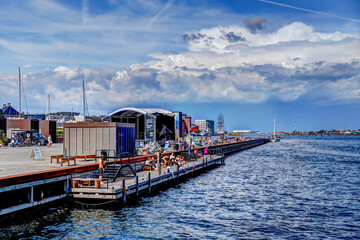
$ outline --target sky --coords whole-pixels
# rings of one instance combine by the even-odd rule
[[[151,107],[183,112],[194,119],[208,119],[216,121],[221,112],[224,116],[226,129],[230,131],[244,129],[263,131],[272,131],[275,111],[278,131],[288,131],[298,130],[345,129],[360,129],[360,0],[278,0],[196,1],[156,0],[152,1],[138,0],[76,0],[32,0],[0,0],[0,104],[10,103],[18,110],[18,67],[20,67],[25,96],[22,103],[22,111],[33,113],[47,113],[47,99],[50,94],[50,112],[63,111],[73,111],[82,112],[82,80],[84,80],[90,115],[108,114],[122,107]]]

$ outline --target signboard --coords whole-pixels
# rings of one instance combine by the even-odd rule
[[[175,129],[179,129],[180,122],[179,119],[179,113],[177,112],[175,112]]]
[[[156,119],[148,115],[145,115],[145,140],[155,141],[156,139],[156,123]]]
[[[34,146],[35,158],[38,159],[42,159],[42,155],[40,150],[38,146]]]
[[[37,159],[42,159],[42,155],[40,150],[38,146],[34,146],[31,150],[29,158],[33,158],[35,157]]]
[[[182,136],[182,112],[172,112],[174,113],[175,121],[175,138],[178,138]]]

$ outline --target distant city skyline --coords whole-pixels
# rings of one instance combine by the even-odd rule
[[[216,121],[219,114],[223,112],[226,130],[243,129],[262,131],[272,131],[274,110],[277,115],[277,130],[282,131],[294,131],[296,122],[298,130],[318,131],[322,129],[352,130],[360,128],[360,2],[356,0],[337,1],[333,0],[303,1],[284,0],[192,1],[139,1],[97,1],[93,0],[75,1],[36,0],[0,1],[0,86],[0,105],[10,102],[18,110],[18,67],[21,67],[22,77],[29,113],[47,113],[47,95],[51,94],[51,111],[71,111],[82,112],[81,89],[84,78],[89,114],[106,114],[123,107],[154,107],[183,112],[195,119],[207,119]],[[27,107],[23,102],[22,112]]]

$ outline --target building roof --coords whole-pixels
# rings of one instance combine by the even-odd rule
[[[3,108],[2,107],[2,111],[4,115],[18,115],[19,113],[19,112],[15,110],[12,106],[7,106]]]
[[[129,117],[134,115],[138,115],[142,114],[147,115],[156,115],[161,114],[170,116],[174,116],[175,115],[171,112],[163,109],[149,108],[137,108],[127,107],[125,108],[121,108],[109,114],[109,116],[118,115],[119,115],[122,117]]]

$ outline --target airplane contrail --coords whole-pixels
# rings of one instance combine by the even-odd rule
[[[162,9],[152,18],[150,20],[148,24],[148,26],[152,25],[163,12],[165,12],[168,8],[172,6],[175,1],[176,0],[168,0],[168,1]]]
[[[271,4],[285,7],[299,10],[308,12],[320,14],[329,16],[334,17],[345,20],[347,20],[355,22],[360,23],[360,20],[358,19],[348,18],[332,14],[324,12],[317,11],[303,8],[293,6],[276,2],[271,1],[267,0],[258,0],[258,1],[267,3]]]

